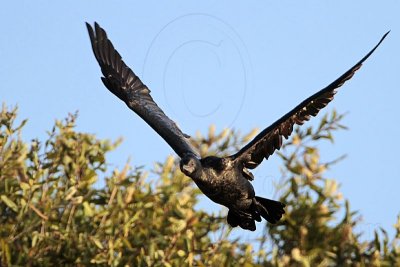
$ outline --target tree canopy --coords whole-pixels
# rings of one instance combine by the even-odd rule
[[[259,239],[250,243],[230,237],[231,229],[225,222],[226,212],[225,208],[216,214],[195,207],[201,193],[187,176],[180,172],[177,157],[169,156],[162,162],[156,163],[151,173],[128,162],[124,168],[111,170],[106,160],[107,153],[116,148],[121,141],[100,140],[91,134],[76,131],[76,114],[56,122],[45,140],[22,141],[21,135],[26,119],[17,124],[17,109],[3,106],[0,116],[0,266],[79,266],[100,265],[123,266],[400,266],[400,216],[395,225],[396,236],[391,241],[384,229],[376,229],[373,240],[364,240],[355,228],[361,223],[358,213],[350,209],[350,205],[340,192],[338,182],[326,176],[326,171],[338,161],[321,162],[318,144],[324,140],[333,141],[334,132],[343,128],[341,124],[342,116],[334,112],[324,116],[317,127],[298,127],[279,153],[282,164],[282,178],[279,186],[279,200],[287,204],[286,213],[282,221],[275,225],[265,224]],[[246,135],[227,128],[218,133],[212,125],[206,135],[197,134],[192,144],[204,155],[216,154],[220,155],[228,154],[245,143],[254,135],[254,131]],[[100,180],[104,181],[100,189],[96,182]]]

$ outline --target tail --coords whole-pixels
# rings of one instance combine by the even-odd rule
[[[256,205],[259,212],[261,216],[269,222],[273,224],[277,223],[285,212],[284,210],[285,204],[281,203],[281,202],[255,196],[256,201]]]

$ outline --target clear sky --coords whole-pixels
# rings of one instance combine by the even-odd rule
[[[5,1],[0,8],[0,82],[0,100],[10,105],[19,104],[21,118],[29,118],[23,137],[27,140],[37,137],[44,138],[56,119],[64,118],[70,112],[79,111],[78,129],[105,138],[124,137],[125,141],[109,158],[113,167],[122,167],[130,156],[134,165],[145,165],[151,168],[153,162],[162,161],[173,152],[158,135],[120,101],[106,90],[100,80],[100,71],[91,50],[84,22],[96,21],[108,31],[109,36],[127,63],[151,89],[153,97],[169,116],[179,124],[184,132],[194,135],[197,130],[205,133],[212,122],[219,129],[232,126],[246,133],[255,127],[263,129],[305,98],[330,83],[365,55],[379,40],[386,31],[392,30],[386,40],[349,82],[340,90],[335,99],[321,115],[334,108],[341,113],[349,112],[343,123],[351,129],[337,133],[335,145],[322,145],[322,160],[329,161],[345,153],[349,156],[328,173],[329,177],[337,179],[342,185],[341,190],[354,208],[364,216],[361,228],[370,240],[376,228],[383,227],[393,234],[392,227],[400,210],[399,143],[400,132],[398,110],[400,75],[400,2],[396,0],[386,1],[359,0],[353,1],[201,1],[105,1]],[[256,171],[255,187],[258,194],[267,197],[274,196],[273,182],[280,179],[278,160],[274,156]],[[204,198],[201,207],[219,207]],[[239,231],[238,234],[253,236]]]

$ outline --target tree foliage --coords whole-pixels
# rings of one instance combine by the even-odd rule
[[[111,170],[106,161],[106,154],[116,148],[119,142],[98,139],[93,135],[75,131],[76,115],[69,115],[64,121],[57,121],[45,141],[33,140],[29,143],[22,141],[21,131],[26,121],[16,123],[17,110],[3,107],[0,116],[0,250],[1,264],[5,266],[77,266],[100,265],[125,266],[400,266],[400,217],[395,225],[396,237],[390,241],[384,229],[378,229],[373,240],[363,240],[355,228],[360,222],[356,212],[350,210],[349,202],[344,200],[336,180],[326,178],[326,172],[336,161],[324,163],[320,161],[317,144],[323,140],[333,141],[333,132],[344,127],[339,123],[342,117],[334,113],[324,117],[318,127],[298,128],[279,154],[282,161],[282,182],[279,186],[280,200],[287,204],[287,213],[278,225],[265,225],[259,239],[250,243],[230,237],[231,230],[225,222],[226,209],[216,214],[195,208],[200,193],[190,180],[180,172],[177,158],[171,156],[161,163],[157,163],[152,171],[146,172],[142,167],[135,167],[128,163],[121,169]],[[244,136],[235,131],[226,129],[218,134],[212,125],[207,135],[196,134],[194,144],[203,154],[229,154],[251,138],[254,132]],[[102,180],[101,188],[95,183]]]

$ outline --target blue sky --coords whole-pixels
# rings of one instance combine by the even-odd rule
[[[326,111],[334,109],[342,113],[349,112],[343,123],[350,128],[337,134],[335,144],[321,146],[322,160],[329,161],[345,153],[349,156],[329,172],[328,176],[339,181],[345,197],[349,199],[353,209],[359,210],[363,217],[361,228],[369,239],[373,237],[373,230],[382,227],[391,231],[399,212],[400,194],[399,161],[398,157],[400,129],[397,115],[400,78],[400,30],[400,1],[246,1],[233,3],[229,1],[167,1],[64,1],[6,1],[0,9],[0,81],[0,100],[10,105],[19,104],[21,118],[30,118],[23,135],[26,140],[36,137],[44,138],[56,119],[64,118],[70,112],[79,111],[78,130],[94,133],[99,137],[115,139],[121,136],[126,140],[109,158],[113,167],[122,167],[129,156],[133,164],[151,167],[154,161],[162,161],[173,152],[157,134],[104,88],[100,80],[100,71],[91,50],[84,22],[98,21],[108,32],[109,36],[127,63],[151,89],[153,97],[171,118],[176,121],[186,133],[194,135],[197,130],[205,133],[212,122],[220,129],[231,126],[246,133],[255,127],[264,128],[310,95],[330,83],[365,55],[379,40],[386,31],[392,30],[386,40],[349,82],[341,89]],[[259,195],[270,197],[274,195],[273,182],[280,179],[278,160],[273,157],[256,171],[255,187]],[[217,206],[204,198],[203,207]],[[249,238],[255,237],[247,233],[237,232]]]

